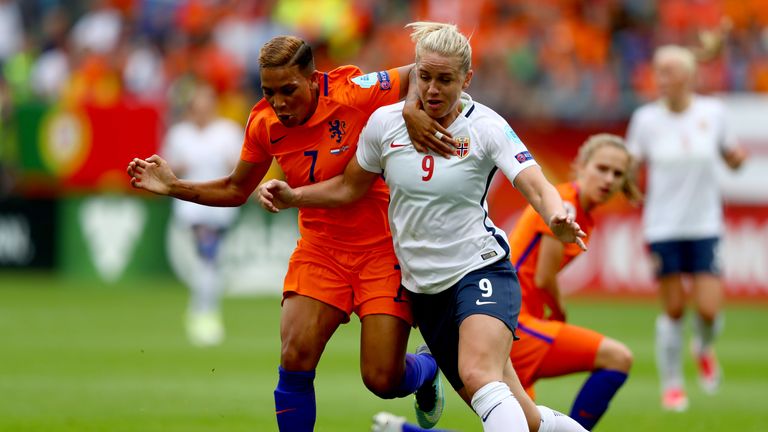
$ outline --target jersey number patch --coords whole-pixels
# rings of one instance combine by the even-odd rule
[[[312,158],[309,173],[309,181],[313,183],[316,182],[314,172],[316,164],[318,154],[318,150],[309,150],[311,151],[306,151],[304,152],[304,156],[309,156]]]
[[[422,180],[426,182],[432,178],[434,171],[434,157],[430,155],[425,155],[422,161],[422,168],[426,174],[422,176]]]

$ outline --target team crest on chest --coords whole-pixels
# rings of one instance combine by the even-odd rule
[[[470,151],[470,137],[460,136],[455,138],[457,145],[456,151],[455,153],[458,158],[462,159],[469,155]]]
[[[346,121],[336,119],[328,122],[329,126],[330,137],[332,140],[335,139],[337,143],[341,143],[341,141],[346,132]]]

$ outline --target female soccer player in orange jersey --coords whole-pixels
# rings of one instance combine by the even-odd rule
[[[439,381],[436,362],[429,353],[405,354],[412,317],[409,303],[403,300],[399,289],[401,276],[387,222],[388,190],[380,179],[367,195],[359,202],[335,209],[301,209],[299,213],[300,240],[291,258],[285,281],[280,330],[282,343],[278,385],[275,392],[277,422],[281,431],[301,432],[314,430],[316,411],[314,388],[315,369],[330,337],[355,312],[361,319],[361,372],[365,386],[382,398],[403,397],[417,392],[417,411],[433,425],[442,411],[442,394],[436,386]],[[412,65],[363,75],[356,66],[344,66],[325,73],[315,70],[311,47],[300,38],[280,35],[265,44],[260,53],[261,79],[264,98],[255,105],[248,120],[240,161],[230,176],[207,182],[192,182],[177,179],[164,160],[155,155],[145,160],[134,159],[127,168],[132,186],[156,193],[211,206],[238,206],[244,203],[265,175],[273,158],[277,159],[290,185],[297,187],[331,178],[342,173],[348,162],[355,154],[359,135],[368,118],[379,107],[396,102],[406,96]],[[414,140],[440,154],[452,151],[448,138],[436,138],[432,131],[437,130],[450,137],[448,131],[414,108]]]
[[[511,261],[517,270],[523,292],[523,301],[518,326],[520,339],[512,347],[511,358],[520,379],[529,394],[534,397],[533,385],[539,378],[552,377],[585,371],[592,372],[577,396],[569,415],[590,431],[606,410],[610,401],[626,379],[632,362],[632,354],[624,344],[594,331],[566,323],[565,308],[557,278],[559,272],[583,250],[574,245],[561,243],[529,205],[511,233]],[[561,184],[557,188],[567,208],[581,228],[589,235],[594,227],[591,212],[621,190],[632,201],[640,199],[640,193],[630,174],[631,157],[620,137],[608,134],[598,134],[589,138],[579,150],[576,162],[576,179],[572,182]],[[548,307],[549,315],[544,314]]]

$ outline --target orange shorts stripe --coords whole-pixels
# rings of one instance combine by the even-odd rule
[[[384,314],[399,317],[411,324],[412,320],[410,303],[399,297],[399,291],[401,276],[398,263],[391,246],[363,251],[353,251],[322,247],[301,239],[291,257],[284,283],[283,296],[293,293],[313,298],[340,309],[348,315],[354,312],[361,318],[373,314]]]
[[[534,395],[532,387],[538,379],[565,375],[577,372],[592,370],[597,353],[604,336],[592,330],[557,321],[542,320],[527,316],[521,316],[519,320],[518,331],[519,340],[514,342],[510,358],[523,386],[529,394]]]

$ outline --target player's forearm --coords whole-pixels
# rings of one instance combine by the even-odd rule
[[[239,206],[245,203],[250,193],[242,190],[234,185],[230,177],[226,177],[205,182],[193,182],[182,180],[175,181],[170,187],[169,195],[175,198],[200,204],[209,206],[224,207],[232,207]]]
[[[553,215],[557,213],[563,213],[564,209],[562,200],[556,189],[552,185],[536,167],[532,167],[526,170],[520,175],[527,174],[526,171],[530,172],[528,179],[530,180],[521,185],[520,189],[527,200],[542,218],[549,223]]]
[[[294,190],[294,198],[291,204],[296,207],[312,207],[329,208],[341,206],[355,201],[364,195],[365,189],[360,190],[344,180],[344,175],[339,175],[331,179],[318,183],[301,187]]]

